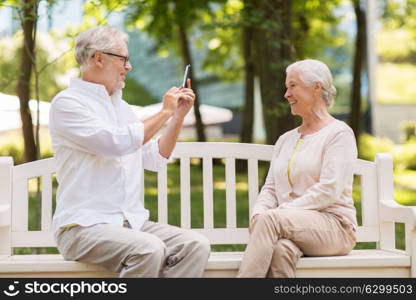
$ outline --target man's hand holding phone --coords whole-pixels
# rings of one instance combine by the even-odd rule
[[[186,65],[184,76],[181,86],[177,87],[173,87],[164,95],[163,100],[163,110],[167,112],[172,116],[178,117],[183,119],[193,106],[195,98],[195,94],[191,88],[191,81],[189,77],[190,71],[190,65]]]
[[[178,106],[177,110],[175,114],[178,117],[185,117],[185,115],[189,112],[193,105],[195,100],[195,95],[192,89],[191,90],[190,70],[191,65],[187,65],[185,69],[185,71],[182,83],[179,92],[182,94],[179,99]]]
[[[183,80],[181,86],[181,88],[188,87],[190,87],[190,83],[188,83],[188,79],[190,78],[190,70],[191,66],[189,63],[187,66],[186,64]]]

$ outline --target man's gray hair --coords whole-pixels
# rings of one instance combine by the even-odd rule
[[[128,39],[128,35],[116,28],[107,26],[99,26],[97,27],[91,28],[80,33],[77,38],[75,44],[75,57],[77,62],[82,70],[83,70],[87,67],[88,61],[93,55],[97,51],[112,51],[119,46],[122,41],[127,43]]]
[[[321,83],[322,87],[322,96],[325,103],[327,107],[331,107],[333,105],[334,99],[336,95],[336,89],[333,83],[332,75],[330,70],[326,64],[318,60],[310,59],[298,61],[290,65],[286,68],[286,75],[291,71],[295,71],[299,73],[300,79],[307,85],[311,85],[317,82]]]

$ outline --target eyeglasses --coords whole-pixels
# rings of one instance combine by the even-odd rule
[[[122,58],[124,61],[124,67],[126,67],[127,63],[128,61],[129,63],[129,58],[128,56],[124,56],[108,52],[101,52],[104,54],[117,57]]]

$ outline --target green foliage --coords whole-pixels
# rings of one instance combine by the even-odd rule
[[[410,30],[403,28],[396,29],[392,29],[384,28],[377,36],[377,50],[379,54],[382,61],[398,62],[411,61],[416,57],[416,42],[415,35]]]
[[[216,0],[212,1],[206,0],[195,1],[179,0],[164,0],[162,1],[152,0],[146,1],[130,1],[129,5],[129,9],[127,13],[127,23],[130,27],[134,27],[140,30],[144,30],[156,39],[158,48],[173,50],[179,55],[178,34],[178,24],[184,25],[190,35],[196,27],[192,26],[200,20],[201,13],[209,12],[212,9],[209,3],[220,2],[224,2],[224,0]]]
[[[412,170],[406,169],[404,170],[397,170],[394,175],[395,179],[395,183],[397,188],[405,189],[409,190],[413,190],[414,193],[416,193],[416,170]],[[416,195],[412,200],[416,201]]]
[[[384,23],[384,27],[389,28],[396,29],[404,27],[413,29],[416,28],[416,18],[415,20],[416,12],[416,0],[385,0],[384,10],[382,16]]]
[[[111,13],[116,12],[120,12],[126,9],[131,1],[127,0],[120,0],[116,1],[108,0],[87,0],[89,1],[84,1],[84,5],[83,9],[84,14],[81,29],[80,27],[81,31],[91,27],[102,25],[108,25],[108,18]]]
[[[219,78],[224,81],[233,81],[242,80],[244,75],[243,70],[244,64],[242,50],[242,28],[248,21],[243,16],[243,2],[238,0],[228,1],[221,6],[217,6],[210,12],[202,12],[201,17],[201,32],[195,43],[200,49],[206,49],[206,54],[203,63],[204,69],[213,73]]]
[[[351,63],[352,44],[349,40],[347,33],[337,27],[345,16],[338,15],[336,11],[342,1],[318,1],[314,0],[304,1],[297,0],[292,2],[292,38],[290,42],[294,51],[294,60],[306,58],[314,58],[322,60],[329,65],[335,76],[338,92],[337,98],[334,109],[338,111],[349,109],[350,77],[342,75],[345,69],[349,70]],[[260,27],[272,25],[264,23],[264,18],[244,6],[243,1],[227,1],[224,5],[218,6],[210,12],[202,15],[204,25],[198,38],[196,44],[207,49],[203,65],[204,69],[213,73],[222,81],[236,81],[244,79],[243,40],[242,31],[244,26]],[[289,42],[287,41],[275,41],[279,42]]]
[[[377,86],[376,97],[379,103],[416,103],[416,85],[413,84],[413,78],[416,78],[416,67],[414,64],[406,63],[386,63],[388,62],[378,64],[377,77]]]
[[[403,144],[399,145],[395,147],[394,156],[395,166],[399,169],[405,169],[416,170],[416,138],[413,138]]]
[[[127,77],[126,80],[126,85],[124,89],[123,90],[123,99],[127,101],[129,104],[133,105],[144,106],[157,103],[160,102],[148,92],[142,85],[138,84],[135,80],[130,78],[131,77]]]
[[[325,60],[334,70],[344,67],[350,63],[346,59],[351,48],[347,42],[347,34],[336,28],[343,17],[334,14],[341,1],[335,1],[297,0],[292,2],[292,32],[293,36],[290,42],[293,44],[294,54],[294,59],[300,59],[311,57]],[[208,46],[209,50],[204,61],[204,67],[223,79],[230,80],[241,80],[243,63],[242,56],[242,27],[247,26],[259,27],[266,26],[275,26],[271,24],[265,24],[263,17],[250,10],[246,11],[242,1],[228,1],[223,5],[218,7],[211,12],[203,15],[203,30],[197,43]],[[276,41],[280,43],[289,41]],[[342,55],[343,59],[339,59]]]
[[[372,161],[374,161],[375,155],[376,153],[385,152],[392,152],[394,144],[390,139],[386,138],[375,137],[368,134],[362,134],[359,138],[360,147],[358,156],[362,159]]]
[[[5,134],[4,132],[0,137],[0,156],[9,156],[13,157],[14,164],[16,165],[24,163],[24,145],[23,138],[21,132],[12,131],[12,132]],[[40,133],[41,149],[41,158],[47,158],[53,156],[53,152],[50,140],[49,133],[42,129]]]
[[[382,27],[377,36],[377,49],[379,56],[380,63],[378,67],[377,80],[377,100],[383,103],[416,103],[416,89],[411,79],[416,76],[416,68],[414,64],[416,61],[416,0],[390,0],[384,2],[384,9],[382,17]]]
[[[395,189],[394,194],[395,201],[403,205],[411,206],[415,206],[416,204],[416,191],[414,188],[413,190],[407,189]]]
[[[381,61],[398,62],[414,62],[416,58],[416,1],[412,0],[390,0],[385,3],[382,17],[383,23],[383,27],[377,36],[377,46],[378,52]]]
[[[403,132],[404,140],[405,141],[409,141],[413,138],[416,138],[416,121],[406,121],[401,124],[401,128]]]
[[[375,137],[368,134],[362,134],[360,137],[360,142],[359,157],[366,160],[373,161],[376,153],[386,152],[392,154],[394,162],[394,168],[398,171],[407,169],[410,170],[416,170],[416,138],[411,139],[403,144],[395,145],[390,139],[386,138]]]
[[[52,33],[47,36],[38,34],[37,49],[37,61],[38,71],[42,70],[39,77],[40,87],[40,100],[50,101],[57,92],[63,88],[62,77],[72,70],[73,66],[73,59],[66,55],[61,56],[65,51],[66,47],[62,41]],[[3,37],[0,41],[0,92],[11,94],[16,94],[17,79],[19,75],[19,70],[21,53],[22,37],[21,30],[12,37]],[[34,98],[34,86],[35,76],[31,77],[31,97]],[[59,57],[61,59],[56,60],[53,60]]]
[[[328,48],[345,47],[347,37],[345,33],[340,32],[337,28],[342,18],[334,13],[341,1],[337,0],[333,1],[321,1],[313,0],[303,1],[297,0],[293,2],[292,33],[296,59],[303,59],[309,57],[320,57],[324,54],[324,50]]]
[[[23,143],[15,144],[17,143],[9,142],[11,143],[6,143],[1,145],[0,150],[0,156],[9,156],[13,157],[13,160],[16,165],[24,162],[24,156]]]

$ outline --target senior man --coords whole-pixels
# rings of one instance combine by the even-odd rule
[[[50,130],[55,157],[58,183],[57,205],[53,220],[53,227],[58,248],[65,259],[98,264],[111,271],[119,273],[119,277],[202,277],[210,250],[209,241],[200,234],[173,226],[149,221],[149,213],[141,201],[143,168],[156,171],[168,162],[186,115],[192,107],[195,97],[188,80],[187,87],[173,87],[164,94],[162,110],[144,121],[140,121],[127,103],[122,98],[121,90],[124,86],[126,74],[133,69],[128,59],[127,34],[115,28],[103,26],[86,30],[77,37],[75,48],[75,56],[81,70],[81,79],[72,79],[69,87],[56,95],[52,102],[50,114]],[[152,138],[170,118],[165,132],[158,140]]]

